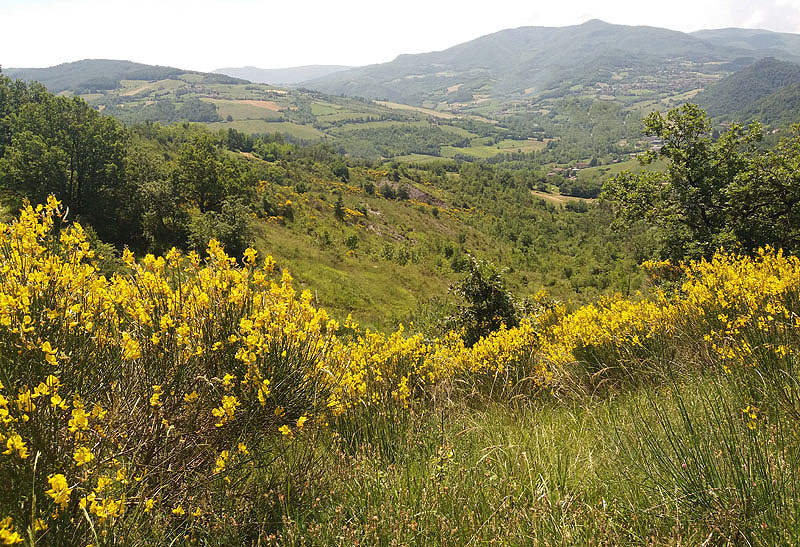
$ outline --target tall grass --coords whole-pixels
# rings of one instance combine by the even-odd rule
[[[388,334],[334,321],[311,304],[311,293],[296,294],[290,275],[249,248],[239,264],[212,240],[206,255],[124,256],[125,271],[103,277],[80,226],[60,226],[59,204],[52,198],[45,207],[26,207],[16,221],[0,228],[0,540],[7,544],[73,545],[186,544],[378,544],[451,545],[790,544],[798,542],[798,422],[800,407],[797,364],[800,261],[767,249],[754,258],[718,254],[711,262],[655,266],[678,274],[669,289],[633,299],[609,298],[568,313],[560,306],[545,306],[512,329],[502,328],[468,348],[457,331],[430,340],[401,328]]]

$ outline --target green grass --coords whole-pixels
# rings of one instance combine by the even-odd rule
[[[396,161],[411,163],[424,163],[437,162],[442,161],[442,157],[437,156],[433,156],[422,154],[407,154],[409,155],[396,156],[392,158],[395,162]]]
[[[316,116],[322,116],[329,115],[337,113],[341,109],[338,106],[330,103],[318,102],[314,102],[311,106],[312,113]]]
[[[459,154],[467,155],[479,158],[488,158],[502,153],[521,152],[528,153],[544,149],[547,145],[547,141],[539,141],[532,139],[522,141],[507,139],[495,144],[473,144],[472,146],[463,148],[451,146],[445,146],[441,148],[441,156],[451,158]],[[487,139],[478,139],[479,143]]]
[[[662,161],[657,161],[648,165],[642,165],[638,159],[633,158],[627,161],[578,170],[578,180],[582,182],[588,182],[604,180],[614,176],[624,171],[630,171],[636,173],[647,171],[662,171],[667,165]]]
[[[545,392],[499,402],[468,395],[471,386],[452,386],[434,406],[419,406],[410,414],[386,406],[334,425],[339,440],[323,458],[329,463],[326,478],[305,494],[316,502],[294,506],[278,537],[288,544],[457,545],[762,545],[795,544],[800,437],[789,427],[793,420],[786,413],[771,427],[762,422],[752,431],[740,411],[742,391],[749,385],[744,379],[693,370],[701,356],[695,355],[677,368],[660,356],[651,356],[657,374],[600,398],[581,395],[556,398]]]
[[[276,120],[280,120],[284,117],[280,112],[269,109],[232,100],[220,99],[212,99],[204,98],[203,100],[216,105],[220,116],[224,119],[229,115],[233,117],[234,121],[251,120],[264,120],[269,121]]]

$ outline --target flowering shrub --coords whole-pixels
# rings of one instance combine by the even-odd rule
[[[348,318],[343,327],[312,305],[309,291],[297,295],[288,271],[278,272],[272,259],[247,248],[240,268],[213,239],[204,256],[172,250],[162,257],[148,255],[137,262],[128,250],[122,256],[127,271],[108,277],[102,276],[80,224],[62,225],[59,204],[52,196],[45,205],[25,206],[14,223],[0,225],[0,485],[0,541],[8,545],[33,539],[55,545],[92,542],[126,543],[141,525],[174,538],[191,528],[227,525],[254,507],[260,497],[244,491],[253,477],[276,481],[273,470],[290,443],[315,437],[334,415],[339,423],[351,414],[389,406],[402,410],[429,396],[436,386],[459,379],[492,389],[526,380],[525,385],[556,383],[577,362],[590,355],[602,365],[654,342],[683,337],[702,343],[729,366],[756,363],[753,355],[767,350],[782,360],[794,354],[790,344],[767,341],[752,334],[796,331],[800,260],[766,248],[755,259],[718,253],[711,261],[682,265],[685,281],[676,294],[631,301],[614,296],[565,315],[562,310],[523,320],[514,328],[501,327],[468,347],[458,332],[430,342],[402,328],[390,334],[361,330]],[[302,477],[305,462],[295,460],[295,473]]]

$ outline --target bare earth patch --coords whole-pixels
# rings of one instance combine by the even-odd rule
[[[276,112],[281,110],[281,107],[277,104],[271,101],[257,100],[236,100],[235,102],[249,105],[267,109]]]
[[[577,202],[582,201],[588,203],[594,202],[593,199],[575,197],[573,196],[567,196],[537,191],[531,191],[531,194],[548,202],[558,205],[562,205],[571,202]]]
[[[137,88],[120,93],[121,96],[132,96],[151,87],[151,84],[147,84]]]

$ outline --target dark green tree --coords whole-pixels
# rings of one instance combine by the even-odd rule
[[[335,203],[334,208],[334,215],[338,220],[343,221],[345,217],[345,214],[343,200],[341,194],[339,194]]]
[[[462,329],[465,344],[472,346],[482,337],[498,329],[504,324],[508,328],[518,326],[519,322],[513,297],[506,288],[501,274],[491,263],[469,256],[465,278],[451,290],[464,301],[454,318],[456,325]]]
[[[776,202],[774,194],[792,183],[788,168],[769,176],[767,165],[791,164],[790,157],[797,152],[790,144],[782,148],[782,152],[764,154],[757,149],[763,135],[761,126],[757,123],[746,127],[735,123],[715,141],[711,138],[711,126],[707,116],[698,106],[687,104],[664,115],[655,111],[645,119],[645,133],[664,142],[660,149],[649,152],[640,159],[646,165],[659,158],[668,163],[665,171],[636,174],[624,172],[605,183],[602,199],[613,204],[620,225],[629,226],[642,219],[657,227],[663,244],[662,254],[673,259],[707,257],[720,247],[742,246],[748,251],[765,244],[795,247],[798,242],[771,234],[757,218],[784,223],[795,214],[796,202],[790,197]]]
[[[42,94],[32,85],[33,95],[27,95],[28,102],[10,106],[14,110],[5,116],[2,125],[10,138],[0,161],[0,182],[8,188],[37,202],[43,202],[49,193],[55,194],[70,210],[74,216],[92,225],[102,239],[118,244],[139,229],[131,224],[129,218],[120,218],[118,204],[135,199],[135,189],[127,184],[124,176],[126,137],[123,127],[114,119],[100,114],[79,98],[57,97],[46,93]],[[23,96],[22,86],[12,87]]]

